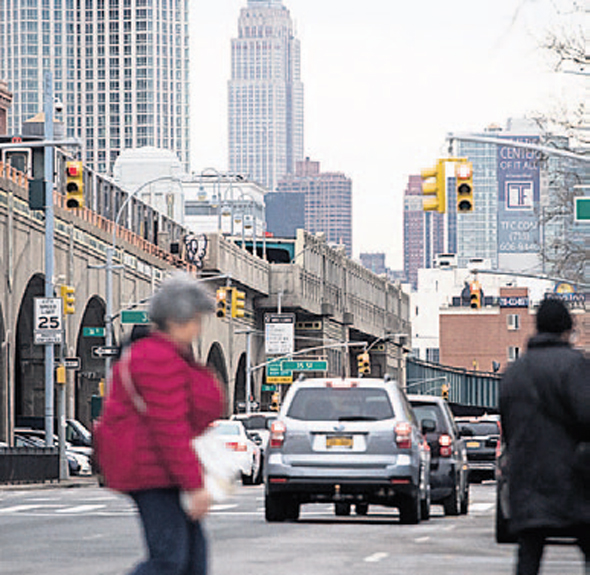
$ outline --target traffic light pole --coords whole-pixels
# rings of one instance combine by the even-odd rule
[[[54,214],[53,191],[54,165],[54,146],[46,146],[44,156],[45,204],[45,298],[54,298]],[[45,344],[45,447],[53,447],[54,417],[54,343]],[[44,139],[50,141],[54,139],[54,124],[53,120],[54,108],[53,76],[51,72],[46,71],[44,75]]]

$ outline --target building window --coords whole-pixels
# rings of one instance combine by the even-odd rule
[[[508,349],[508,361],[515,361],[520,355],[520,348],[515,346],[510,346]]]
[[[520,315],[518,314],[509,314],[507,317],[507,324],[508,330],[519,330],[520,328]]]
[[[440,363],[440,352],[439,348],[427,348],[426,351],[426,360],[433,363]]]

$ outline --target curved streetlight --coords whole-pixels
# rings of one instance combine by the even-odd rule
[[[112,347],[113,343],[113,336],[112,332],[113,322],[113,270],[123,266],[113,266],[113,257],[116,249],[117,233],[118,224],[123,212],[131,200],[141,191],[150,185],[162,181],[174,181],[181,183],[181,179],[175,176],[160,176],[141,185],[131,193],[129,193],[127,197],[117,212],[113,225],[112,239],[111,246],[107,247],[106,254],[106,263],[105,267],[106,273],[106,290],[105,297],[106,301],[105,324],[105,343],[106,347]],[[107,377],[108,382],[111,365],[111,358],[107,356],[105,359],[105,370]]]

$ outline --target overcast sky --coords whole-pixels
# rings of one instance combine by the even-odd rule
[[[472,131],[535,111],[550,111],[571,94],[573,77],[554,73],[547,55],[538,48],[547,30],[568,27],[579,17],[566,13],[573,0],[308,0],[283,0],[295,22],[302,49],[302,78],[305,90],[305,155],[321,162],[323,171],[341,171],[353,179],[353,255],[366,251],[387,253],[387,266],[402,269],[402,228],[403,194],[408,176],[430,166],[446,151],[445,136],[449,131]],[[192,170],[198,172],[206,167],[227,170],[227,82],[230,77],[230,39],[236,36],[239,12],[248,0],[191,0],[191,86]]]

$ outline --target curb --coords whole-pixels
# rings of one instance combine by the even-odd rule
[[[72,488],[76,488],[99,487],[97,476],[91,476],[89,477],[83,477],[71,478],[61,481],[37,483],[26,483],[0,484],[0,491],[33,490],[65,489]]]

